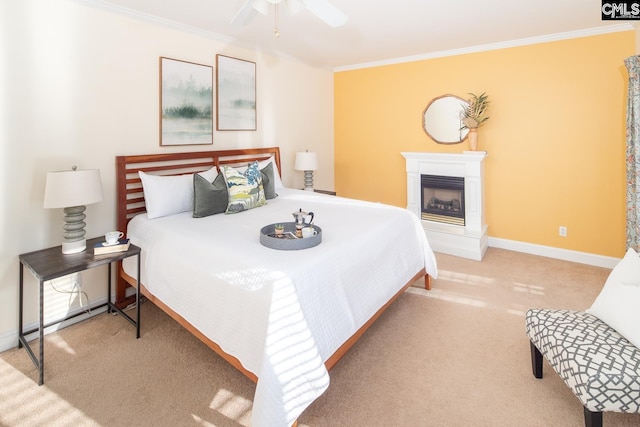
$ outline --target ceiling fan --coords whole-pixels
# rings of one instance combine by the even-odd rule
[[[260,12],[264,15],[268,15],[271,5],[275,6],[277,20],[278,7],[282,4],[285,5],[289,13],[293,15],[298,12],[304,7],[317,17],[332,27],[338,27],[344,25],[348,19],[346,15],[331,4],[326,0],[247,0],[231,21],[232,24],[245,25],[254,17],[256,12]]]

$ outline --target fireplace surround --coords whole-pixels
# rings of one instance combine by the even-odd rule
[[[427,237],[434,251],[476,260],[481,260],[488,246],[488,227],[485,222],[484,205],[484,160],[487,152],[477,151],[466,151],[461,154],[415,152],[405,152],[401,153],[406,160],[407,184],[407,209],[420,218]],[[438,216],[425,215],[425,197],[429,198],[427,205],[433,198],[435,203],[441,202],[441,210],[455,210],[457,206],[455,194],[460,194],[460,209],[464,209],[463,220],[458,221],[443,219]],[[425,196],[423,185],[424,176],[441,178],[450,177],[457,179],[449,180],[449,187],[452,182],[463,182],[461,190],[454,188],[443,188],[444,193],[429,193]]]

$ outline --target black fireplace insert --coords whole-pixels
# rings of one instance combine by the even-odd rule
[[[421,218],[425,220],[463,226],[465,225],[464,188],[464,177],[456,177],[433,175],[421,175]]]

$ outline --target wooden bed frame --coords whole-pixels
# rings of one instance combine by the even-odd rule
[[[279,172],[281,169],[279,147],[258,148],[178,153],[120,156],[116,156],[117,200],[117,229],[126,232],[128,223],[135,215],[146,212],[142,185],[138,173],[140,171],[163,175],[174,175],[204,171],[214,166],[219,170],[222,165],[246,166],[248,162],[266,160],[273,156]],[[257,383],[257,376],[245,368],[238,359],[224,352],[219,345],[208,338],[196,328],[152,294],[141,284],[140,290],[143,295],[251,380]],[[382,307],[324,363],[329,371],[357,341],[377,318],[414,282],[424,277],[426,290],[431,289],[429,277],[424,268],[414,275],[411,280]],[[116,302],[121,308],[134,302],[134,297],[126,297],[126,288],[136,284],[136,280],[124,272],[119,262],[117,285]]]

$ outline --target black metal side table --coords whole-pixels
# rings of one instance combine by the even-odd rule
[[[63,254],[61,246],[54,247],[19,255],[20,266],[19,275],[19,348],[24,346],[33,362],[39,370],[39,385],[44,384],[44,329],[82,314],[78,313],[45,325],[44,320],[44,282],[64,276],[108,264],[108,277],[107,302],[92,308],[96,309],[106,305],[108,313],[114,311],[120,314],[136,327],[136,338],[140,338],[140,257],[141,249],[131,243],[127,251],[100,255],[94,255],[93,247],[104,240],[103,236],[87,240],[87,250],[74,254]],[[137,311],[135,320],[124,312],[111,301],[111,280],[113,263],[132,256],[137,256],[137,266],[136,301]],[[24,266],[39,280],[39,328],[27,331],[23,331],[24,293]],[[39,330],[39,356],[37,357],[27,341],[26,336],[31,334]]]

